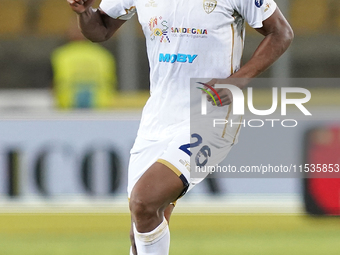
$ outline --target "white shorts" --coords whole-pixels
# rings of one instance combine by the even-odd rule
[[[167,166],[176,173],[183,182],[186,188],[184,192],[191,189],[197,184],[201,182],[209,173],[200,174],[198,178],[192,178],[190,172],[195,170],[197,166],[207,165],[214,166],[222,161],[226,157],[235,141],[235,139],[229,139],[221,138],[221,136],[212,134],[210,137],[203,137],[198,133],[191,130],[192,134],[188,128],[170,137],[160,140],[146,140],[138,136],[131,151],[131,155],[129,164],[128,181],[128,197],[130,198],[131,192],[134,186],[142,175],[149,169],[151,165],[157,162],[161,163]]]

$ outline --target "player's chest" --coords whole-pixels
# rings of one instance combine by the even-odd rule
[[[172,27],[189,28],[205,27],[210,29],[214,29],[229,23],[233,22],[233,11],[229,4],[229,0],[136,0],[136,6],[139,20],[144,29],[148,26],[154,26],[159,24],[152,24],[153,22],[166,24],[172,26]]]

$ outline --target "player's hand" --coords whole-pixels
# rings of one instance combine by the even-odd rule
[[[67,1],[72,9],[72,10],[78,14],[84,13],[86,11],[92,6],[95,0],[67,0]]]
[[[207,95],[207,100],[213,104],[214,106],[216,101],[216,105],[220,107],[223,106],[231,104],[233,100],[233,98],[232,94],[230,90],[225,88],[214,88],[215,86],[215,84],[227,84],[229,83],[225,81],[227,80],[212,79],[212,80],[204,84],[205,85],[205,89],[211,91],[211,87],[217,92],[216,94],[213,90],[211,94],[213,97],[213,98],[209,95]]]

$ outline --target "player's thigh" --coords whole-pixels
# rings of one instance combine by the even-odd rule
[[[180,195],[185,187],[181,179],[174,173],[172,169],[161,163],[155,162],[140,178],[134,186],[131,193],[130,202],[130,208],[133,213],[135,207],[143,206],[147,206],[151,210],[159,210],[164,211],[168,207],[170,203],[176,200]]]
[[[129,198],[131,197],[131,193],[135,185],[141,177],[159,158],[166,149],[168,145],[171,140],[170,138],[159,140],[149,140],[139,137],[137,137],[134,145],[130,153],[131,153],[129,162],[128,177],[128,185],[127,189]]]

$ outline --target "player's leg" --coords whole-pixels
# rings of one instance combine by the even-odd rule
[[[130,236],[131,246],[130,255],[137,255],[137,252],[134,237],[133,226],[133,222],[131,218],[131,223]],[[171,215],[174,208],[174,204],[170,204],[165,210],[164,212],[164,216],[169,224]]]
[[[165,255],[169,253],[170,237],[168,223],[164,216],[164,212],[171,202],[175,201],[182,193],[186,187],[183,182],[174,171],[162,163],[156,162],[142,175],[135,185],[131,193],[130,200],[130,208],[132,217],[133,225],[134,238],[137,249],[138,255],[150,254],[157,255]]]

